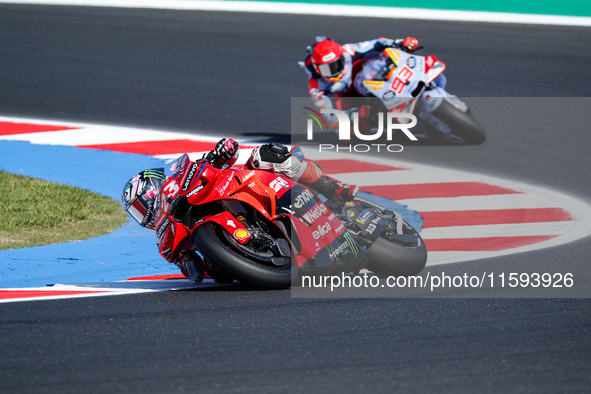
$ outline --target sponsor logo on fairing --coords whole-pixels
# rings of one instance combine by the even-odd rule
[[[228,178],[228,179],[223,187],[219,189],[219,195],[222,196],[225,192],[229,185],[231,184],[232,178]]]
[[[358,252],[360,251],[356,242],[348,231],[344,233],[344,236],[345,240],[349,246],[351,251],[357,256]]]
[[[392,100],[395,96],[395,95],[394,91],[390,90],[386,92],[385,92],[383,96],[382,97],[385,101]]]
[[[346,243],[342,243],[339,247],[336,248],[334,252],[329,254],[329,258],[332,260],[343,254],[349,247],[348,243],[344,242]]]
[[[250,178],[255,174],[255,171],[254,170],[250,172],[243,177],[241,181],[244,182]]]
[[[317,231],[314,231],[313,234],[314,239],[318,239],[325,236],[325,235],[329,233],[329,232],[332,228],[329,223],[324,223],[326,224],[317,226]]]
[[[275,178],[269,185],[272,188],[277,192],[282,188],[289,188],[289,182],[287,182],[284,178],[280,177]]]
[[[249,232],[247,230],[243,229],[237,229],[233,234],[234,238],[238,240],[242,240],[245,239],[250,236]]]
[[[158,228],[156,233],[157,237],[157,238],[161,238],[165,233],[170,223],[169,218],[167,218],[159,228]]]
[[[362,225],[372,216],[373,216],[373,212],[369,210],[366,210],[356,219],[357,223],[358,223]]]
[[[380,222],[381,218],[377,217],[369,223],[365,230],[365,231],[371,235],[373,235],[373,233],[376,229],[377,228],[377,224]]]
[[[303,217],[308,223],[312,223],[317,219],[328,212],[328,207],[327,209],[326,205],[321,202],[304,214]],[[334,213],[333,216],[334,218]]]
[[[194,189],[185,196],[188,198],[194,195],[200,191],[204,188],[204,184],[200,184]]]
[[[187,191],[199,166],[199,164],[195,163],[191,166],[191,168],[189,172],[181,190],[183,191]]]
[[[314,194],[308,189],[305,189],[304,191],[299,194],[295,197],[293,206],[297,209],[301,209],[304,205],[312,199],[314,198]]]

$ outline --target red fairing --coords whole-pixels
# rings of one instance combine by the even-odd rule
[[[323,248],[327,245],[335,241],[339,236],[345,232],[345,228],[341,221],[330,210],[321,200],[302,215],[302,219],[293,221],[302,245],[302,250],[294,257],[299,269],[306,261],[313,257]]]
[[[439,59],[432,55],[428,55],[430,56],[425,57],[425,73],[428,73],[435,63],[439,63],[443,66],[441,70],[441,73],[445,70],[446,66],[444,62],[440,61]]]
[[[250,212],[254,210],[272,222],[278,223],[281,217],[289,217],[294,224],[302,249],[294,256],[298,268],[307,261],[318,255],[319,251],[336,242],[338,237],[346,232],[344,225],[311,189],[299,187],[301,198],[307,203],[295,208],[302,210],[301,218],[294,216],[291,191],[293,184],[291,180],[272,172],[244,168],[216,169],[207,162],[203,163],[192,162],[186,157],[180,157],[173,169],[174,174],[163,182],[155,213],[157,242],[160,254],[169,262],[175,262],[181,251],[195,248],[192,239],[192,235],[196,228],[208,222],[213,222],[220,226],[239,243],[245,245],[252,241],[253,236],[251,224],[247,223],[247,219],[224,210],[218,201],[237,200]],[[191,206],[204,206],[195,210],[201,216],[193,218],[192,229],[182,222],[184,218],[175,217],[175,211],[185,216]],[[276,230],[285,231],[283,227],[278,225]]]
[[[173,262],[194,230],[175,220],[172,214],[179,200],[184,196],[190,205],[199,205],[221,200],[239,200],[253,207],[271,220],[279,216],[276,211],[276,201],[284,195],[291,187],[291,181],[281,176],[271,172],[246,169],[218,169],[206,163],[191,162],[186,154],[178,159],[172,169],[174,174],[163,182],[161,187],[155,214],[157,242],[160,254],[169,262]],[[246,227],[227,212],[201,218],[194,227],[196,227],[208,221],[216,222],[227,230],[239,242],[244,244],[249,241],[250,235]]]
[[[224,212],[211,216],[203,217],[204,221],[202,222],[212,221],[220,225],[240,243],[245,244],[250,240],[250,234],[244,225],[228,212]]]

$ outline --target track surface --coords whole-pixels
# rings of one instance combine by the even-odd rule
[[[490,392],[590,392],[591,304],[588,300],[478,300],[456,299],[418,300],[292,300],[289,292],[261,292],[239,287],[233,289],[205,290],[44,302],[3,304],[0,310],[0,392],[168,392],[199,389],[204,392],[317,392],[321,391]],[[220,131],[243,135],[254,130],[287,134],[291,96],[306,96],[304,73],[295,66],[315,34],[324,34],[344,42],[381,36],[416,36],[433,53],[446,62],[450,91],[460,96],[503,97],[589,97],[591,82],[585,75],[591,56],[590,29],[576,28],[223,13],[0,5],[0,106],[1,114],[183,130]],[[590,196],[588,121],[579,114],[588,112],[590,99],[540,100],[539,105],[560,115],[543,119],[527,117],[531,108],[518,99],[468,102],[491,137],[479,147],[408,147],[403,158],[537,183],[580,196]],[[591,246],[587,239],[552,249],[446,267],[446,272],[463,273],[466,267],[527,270],[573,268],[576,280],[589,284],[588,258]]]

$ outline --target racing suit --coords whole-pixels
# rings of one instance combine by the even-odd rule
[[[338,81],[334,83],[323,78],[315,70],[312,63],[312,54],[314,46],[307,47],[307,54],[304,62],[300,62],[300,66],[304,68],[309,78],[308,82],[309,94],[316,106],[321,109],[338,109],[346,112],[352,108],[344,98],[349,97],[362,97],[355,89],[353,85],[354,78],[358,74],[362,67],[363,61],[367,56],[377,55],[387,48],[392,47],[400,47],[404,40],[400,39],[394,40],[382,37],[377,39],[355,43],[342,44],[344,65],[342,76]],[[336,121],[336,115],[328,115],[330,123]],[[327,38],[320,36],[315,39],[319,42]],[[412,47],[411,51],[417,49]]]

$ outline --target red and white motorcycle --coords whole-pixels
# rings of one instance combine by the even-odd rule
[[[480,124],[473,118],[467,105],[455,96],[448,93],[445,89],[445,78],[442,74],[446,67],[445,63],[432,55],[424,57],[395,48],[388,48],[377,55],[364,59],[363,64],[353,83],[357,92],[363,97],[375,97],[380,100],[378,105],[371,103],[372,115],[384,110],[388,112],[414,113],[419,120],[414,132],[423,138],[482,145],[486,138],[486,133]]]

